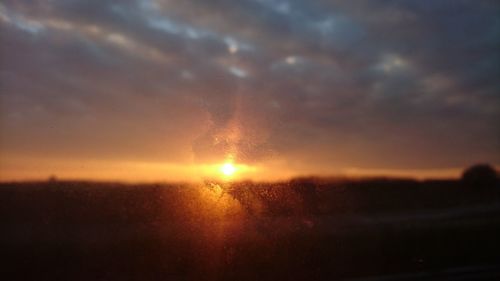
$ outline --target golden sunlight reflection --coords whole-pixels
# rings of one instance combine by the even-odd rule
[[[237,243],[237,237],[241,237],[246,231],[245,222],[245,213],[241,204],[228,192],[231,188],[230,183],[216,182],[211,181],[205,183],[203,187],[198,189],[199,195],[200,209],[196,212],[202,223],[198,223],[201,228],[194,230],[205,238],[199,241],[197,249],[203,249],[203,251],[211,254],[207,255],[199,256],[199,264],[203,265],[203,269],[207,274],[216,276],[232,258],[228,249],[234,248]]]

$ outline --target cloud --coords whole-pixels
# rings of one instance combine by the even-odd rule
[[[499,5],[494,1],[319,1],[255,0],[181,1],[135,1],[20,1],[5,1],[0,5],[1,61],[0,69],[2,150],[10,152],[97,158],[102,157],[165,161],[219,161],[231,154],[244,161],[257,162],[273,158],[300,164],[297,169],[308,169],[312,167],[429,168],[467,165],[475,161],[500,162],[500,139],[497,122],[500,118],[500,75],[498,46],[500,42]],[[42,139],[38,145],[33,145],[30,139]]]

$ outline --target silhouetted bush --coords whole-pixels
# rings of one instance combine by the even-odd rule
[[[496,170],[491,166],[487,164],[478,164],[473,166],[472,166],[465,170],[462,175],[462,181],[465,185],[475,187],[482,187],[480,188],[488,187],[492,187],[496,185],[498,180],[498,176]]]

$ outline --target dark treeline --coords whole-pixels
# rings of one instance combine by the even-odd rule
[[[230,196],[239,202],[248,213],[270,216],[303,215],[333,215],[342,214],[399,212],[434,209],[486,204],[500,202],[500,187],[497,182],[488,186],[477,187],[461,180],[436,180],[420,181],[408,179],[392,179],[388,178],[368,179],[330,179],[310,177],[299,178],[284,182],[262,183],[248,181],[232,183],[214,183],[222,190],[220,196]],[[136,221],[154,220],[160,215],[177,214],[185,202],[196,201],[195,190],[201,188],[211,189],[210,184],[200,185],[178,184],[140,184],[104,183],[85,181],[50,181],[44,182],[0,183],[0,208],[3,221],[10,220],[22,221],[24,212],[27,218],[38,220],[45,216],[53,219],[83,221],[87,219],[94,222],[111,220],[120,221],[138,220]]]

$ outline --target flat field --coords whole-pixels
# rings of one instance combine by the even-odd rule
[[[458,181],[423,181],[384,179],[362,180],[332,180],[310,178],[278,183],[255,183],[251,182],[190,184],[132,184],[64,181],[9,183],[0,183],[0,239],[1,259],[0,274],[8,280],[500,280],[500,188],[496,186],[477,188],[465,185]]]

